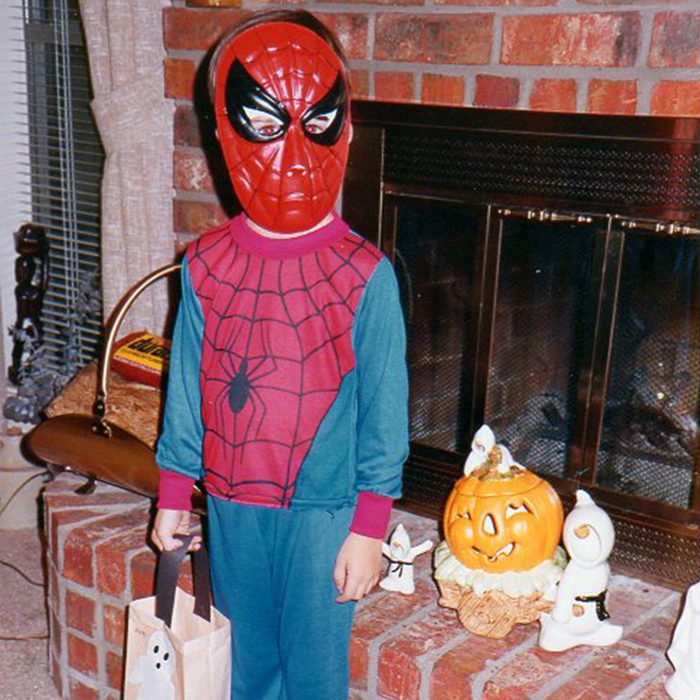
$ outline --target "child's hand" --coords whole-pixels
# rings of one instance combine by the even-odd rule
[[[345,540],[337,556],[333,575],[335,584],[340,593],[335,601],[340,603],[363,598],[376,584],[379,578],[381,569],[381,540],[364,536],[351,532]]]
[[[159,550],[171,551],[180,547],[183,543],[175,536],[189,534],[190,518],[190,512],[182,510],[159,509],[156,515],[151,536],[153,542]],[[194,536],[188,551],[197,551],[201,546],[202,538],[199,536]]]

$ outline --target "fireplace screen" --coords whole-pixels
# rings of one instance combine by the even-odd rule
[[[395,265],[407,324],[411,452],[404,471],[403,507],[438,516],[463,467],[473,433],[486,421],[519,462],[550,480],[570,508],[576,489],[585,488],[612,516],[616,527],[615,565],[684,585],[696,580],[700,553],[700,431],[700,120],[564,115],[355,102],[353,114],[356,132],[343,194],[344,216],[379,244]]]
[[[691,505],[693,473],[699,450],[698,418],[700,401],[700,239],[665,238],[637,233],[628,233],[624,248],[617,305],[611,368],[597,471],[597,484],[613,490],[637,495],[685,508]]]
[[[594,224],[578,225],[511,219],[503,219],[502,223],[501,250],[496,283],[495,308],[484,416],[500,440],[509,447],[518,460],[530,468],[545,474],[567,477],[569,463],[574,471],[578,468],[577,455],[573,453],[577,397],[587,359],[584,354],[590,346],[589,337],[592,329],[587,311],[591,295],[596,293],[596,276],[593,266],[596,244],[605,232]]]
[[[469,403],[468,359],[473,338],[469,330],[474,327],[473,308],[476,231],[478,227],[478,216],[468,208],[435,202],[429,207],[420,202],[408,200],[396,209],[396,235],[394,259],[407,327],[408,346],[407,351],[411,389],[410,412],[410,431],[412,441],[434,448],[462,452],[468,440],[465,410]]]

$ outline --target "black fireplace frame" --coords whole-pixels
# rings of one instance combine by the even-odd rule
[[[353,105],[354,137],[343,195],[343,214],[350,224],[393,258],[397,207],[407,199],[454,202],[483,207],[485,226],[479,237],[475,308],[480,309],[474,331],[472,399],[466,424],[472,433],[483,421],[496,298],[495,285],[503,221],[512,217],[543,221],[598,222],[608,231],[598,248],[601,292],[588,310],[594,322],[586,374],[590,379],[578,397],[585,420],[576,426],[567,478],[547,476],[567,504],[571,504],[576,488],[584,488],[613,515],[619,537],[615,558],[618,566],[680,587],[696,580],[700,564],[700,448],[697,452],[690,505],[685,508],[595,486],[595,462],[603,426],[603,413],[611,360],[610,348],[625,231],[641,231],[653,236],[700,236],[700,119],[543,113],[356,101]],[[461,470],[465,455],[414,444],[405,471],[404,508],[439,518],[446,498]],[[659,573],[659,554],[666,564]]]

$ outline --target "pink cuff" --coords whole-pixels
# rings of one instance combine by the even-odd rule
[[[363,491],[359,493],[353,520],[350,526],[350,531],[365,536],[383,540],[386,534],[386,530],[389,523],[393,501],[391,497],[377,494],[370,492]]]
[[[185,475],[175,472],[163,469],[159,469],[159,492],[158,496],[157,507],[165,509],[190,511],[192,508],[191,500],[193,487],[195,480]]]

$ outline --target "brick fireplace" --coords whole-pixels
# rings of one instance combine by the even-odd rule
[[[310,9],[336,31],[351,62],[354,97],[384,101],[588,114],[634,114],[668,116],[700,116],[700,13],[694,0],[622,5],[586,0],[572,5],[565,0],[402,0],[398,2],[315,2],[296,0],[292,6]],[[178,0],[164,12],[164,27],[166,96],[176,100],[174,144],[174,228],[176,245],[180,248],[230,213],[233,201],[208,118],[204,71],[207,53],[224,30],[251,10],[275,6],[265,2],[241,1],[241,9],[203,6],[226,3]]]
[[[616,574],[611,579],[609,605],[614,620],[625,623],[625,638],[611,649],[576,649],[557,655],[537,648],[537,624],[516,627],[505,639],[494,640],[473,636],[461,627],[453,611],[437,607],[437,590],[431,579],[430,555],[416,559],[416,594],[405,596],[377,589],[358,605],[351,644],[351,700],[455,700],[511,698],[515,700],[585,698],[605,700],[615,697],[643,700],[665,700],[663,685],[672,669],[664,656],[678,612],[680,595],[666,588]],[[156,558],[146,539],[151,501],[101,483],[92,494],[75,494],[83,480],[66,472],[46,487],[44,496],[47,540],[46,565],[49,583],[48,604],[50,624],[49,658],[51,675],[62,697],[74,700],[118,700],[122,683],[126,607],[132,599],[152,594]],[[392,522],[402,522],[416,542],[437,537],[436,521],[396,510]],[[180,584],[191,591],[191,573],[187,565]]]

